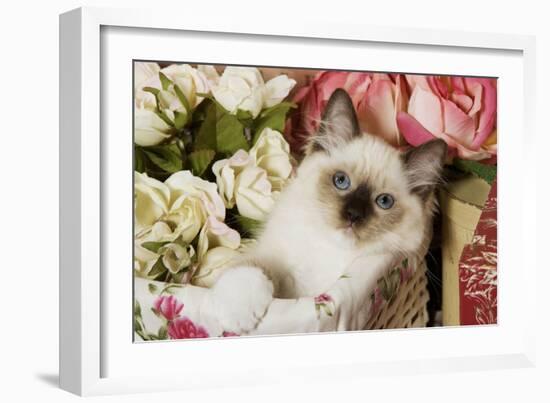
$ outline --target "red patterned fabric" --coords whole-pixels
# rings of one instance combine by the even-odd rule
[[[492,186],[487,200],[484,206],[471,243],[465,246],[460,259],[459,268],[460,310],[460,321],[462,325],[497,324],[497,181],[495,180]]]

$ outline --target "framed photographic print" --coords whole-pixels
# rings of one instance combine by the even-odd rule
[[[80,395],[263,383],[283,367],[285,375],[322,378],[337,367],[339,376],[447,370],[529,366],[532,359],[532,284],[527,280],[535,271],[527,235],[534,225],[533,213],[527,210],[517,189],[533,185],[509,164],[513,156],[529,154],[534,45],[530,37],[398,29],[390,30],[344,25],[247,24],[245,31],[236,23],[214,19],[183,26],[177,19],[163,13],[80,8],[61,16],[61,154],[60,386]],[[143,366],[159,369],[143,379]]]

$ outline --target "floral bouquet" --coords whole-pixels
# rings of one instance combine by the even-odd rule
[[[271,209],[277,194],[291,175],[293,166],[289,146],[282,134],[288,113],[295,105],[284,100],[297,82],[284,75],[279,75],[265,82],[258,68],[226,67],[221,75],[211,66],[171,65],[161,69],[156,63],[137,63],[135,67],[135,123],[134,127],[135,187],[135,273],[139,277],[170,282],[207,285],[214,271],[236,255],[246,246],[248,237]]]
[[[294,168],[303,155],[304,143],[318,128],[327,101],[335,89],[343,87],[351,96],[362,130],[381,137],[397,148],[417,146],[434,138],[442,138],[449,145],[448,166],[453,172],[471,172],[492,183],[496,175],[496,79],[357,72],[285,70],[282,74],[272,74],[276,70],[244,67],[173,64],[162,67],[156,63],[136,62],[134,68],[134,271],[136,277],[168,284],[164,290],[186,284],[208,287],[215,281],[222,267],[241,253],[253,242],[255,232],[276,202],[278,194],[292,177]],[[168,325],[157,338],[178,338],[182,328],[199,337],[208,333],[186,322],[176,329],[173,322],[184,306],[149,282],[149,292],[158,296],[152,311],[157,317],[166,318]],[[398,271],[391,270],[372,293],[371,316],[393,297],[403,279],[410,277],[410,265],[401,263]],[[328,312],[329,296],[315,301],[317,309]],[[137,328],[142,329],[141,308],[137,307]]]

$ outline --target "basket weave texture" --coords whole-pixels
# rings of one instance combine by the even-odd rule
[[[400,285],[396,293],[390,301],[383,306],[377,314],[372,316],[368,321],[365,329],[390,329],[405,328],[426,327],[429,319],[427,308],[427,303],[429,299],[429,295],[427,287],[426,266],[424,261],[416,269],[412,277]]]

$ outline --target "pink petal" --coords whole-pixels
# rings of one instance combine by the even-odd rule
[[[447,98],[448,94],[448,90],[445,84],[442,79],[437,76],[416,75],[410,74],[406,74],[405,78],[412,92],[418,87],[422,89],[433,93],[439,97]]]
[[[308,93],[310,91],[310,87],[306,86],[302,87],[295,93],[295,94],[292,100],[295,103],[300,103],[303,99]]]
[[[435,137],[427,130],[415,119],[407,113],[403,112],[398,112],[397,117],[397,124],[403,136],[411,146],[418,146],[426,142],[434,139]]]
[[[452,102],[448,100],[443,100],[444,110],[445,133],[454,139],[459,143],[470,148],[474,139],[475,133],[475,127],[474,120],[466,114]]]
[[[416,89],[417,85],[426,90],[429,90],[430,87],[427,81],[427,77],[424,75],[406,74],[405,76],[405,80],[406,80],[412,92]]]
[[[466,93],[466,90],[464,82],[464,77],[457,76],[453,76],[451,79],[451,83],[453,87],[453,89],[458,90],[462,93]]]
[[[435,76],[429,76],[428,79],[429,84],[430,82],[430,87],[435,93],[441,97],[446,98],[448,97],[448,92],[449,92],[447,84],[449,82],[448,78]]]
[[[396,106],[396,112],[405,112],[408,106],[409,98],[407,92],[405,76],[401,75],[396,75],[395,80],[397,92],[396,90],[396,98],[395,102]]]
[[[473,104],[471,109],[467,112],[469,116],[474,117],[480,110],[482,106],[482,101],[483,87],[479,84],[477,84],[472,87],[471,91],[471,95],[473,98]]]
[[[468,90],[472,84],[479,83],[483,88],[481,104],[481,110],[479,116],[479,121],[477,127],[477,133],[474,146],[480,147],[491,134],[496,124],[497,104],[497,96],[496,79],[480,78],[466,78],[465,80]]]
[[[417,86],[414,90],[409,102],[408,113],[416,119],[422,126],[435,135],[442,133],[444,128],[442,105],[441,104],[440,98],[433,93]]]
[[[335,90],[339,88],[343,88],[347,78],[348,73],[344,72],[340,72],[330,71],[331,72],[326,72],[319,77],[318,81],[313,84],[318,90],[322,100],[327,101]]]
[[[471,98],[467,95],[456,92],[455,92],[451,94],[451,99],[464,113],[468,113],[471,117],[471,114],[469,113],[472,108],[473,104],[474,104]]]
[[[343,87],[348,93],[352,99],[353,105],[357,109],[360,102],[362,101],[369,86],[372,81],[369,73],[350,73]]]
[[[396,122],[395,89],[395,85],[388,79],[383,81],[376,81],[372,83],[367,92],[365,100],[361,104],[358,113],[361,127],[363,130],[372,134],[381,136],[393,145],[399,145],[399,133]]]

